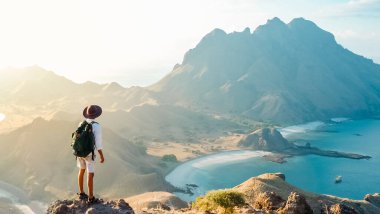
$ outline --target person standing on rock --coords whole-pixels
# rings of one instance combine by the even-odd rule
[[[100,157],[100,163],[104,163],[105,160],[102,149],[103,149],[102,140],[102,129],[100,124],[94,120],[102,114],[102,108],[97,105],[91,105],[86,107],[83,111],[83,115],[85,119],[79,126],[77,130],[73,134],[73,141],[72,145],[74,152],[74,154],[77,158],[77,167],[79,168],[78,179],[78,184],[79,192],[77,194],[81,200],[87,200],[88,203],[94,203],[98,201],[94,196],[93,189],[93,183],[95,168],[95,161],[96,157],[95,152],[96,149]],[[84,174],[87,169],[87,178],[88,196],[84,191],[83,186]]]

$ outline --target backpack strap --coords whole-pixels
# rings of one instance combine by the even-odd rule
[[[86,123],[88,122],[84,120],[82,123],[80,123],[76,131],[78,133],[83,131],[88,123]]]
[[[99,124],[95,121],[93,121],[89,124],[91,124],[91,130],[93,134],[93,129],[92,125],[95,124]],[[94,158],[95,154],[94,149],[92,149],[92,159],[94,162]],[[96,145],[95,143],[93,144]],[[94,140],[95,141],[95,137]]]

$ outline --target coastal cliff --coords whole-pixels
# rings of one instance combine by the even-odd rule
[[[311,213],[320,214],[325,213],[342,214],[346,213],[355,214],[380,213],[380,194],[367,194],[363,200],[354,200],[327,195],[317,194],[304,191],[290,184],[285,181],[285,175],[280,173],[269,173],[254,177],[228,190],[241,193],[244,197],[245,205],[241,207],[235,207],[233,212],[238,213]],[[99,204],[89,205],[78,200],[59,200],[52,203],[49,207],[47,213],[49,214],[84,213],[88,214],[101,213],[130,214],[138,213],[153,214],[167,214],[182,213],[187,214],[204,213],[194,207],[184,205],[187,204],[172,194],[161,192],[150,192],[139,195],[130,198],[113,201],[101,201]]]

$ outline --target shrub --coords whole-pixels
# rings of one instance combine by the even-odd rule
[[[191,152],[194,154],[198,155],[202,155],[202,152],[199,150],[192,150]]]
[[[141,144],[135,144],[137,149],[139,153],[145,155],[143,154],[147,154],[147,147],[145,145]]]
[[[158,167],[159,166],[163,168],[166,168],[167,166],[168,165],[164,162],[159,161],[161,162],[158,163]]]
[[[199,197],[196,200],[193,204],[193,207],[198,209],[202,211],[205,211],[212,212],[212,211],[225,214],[230,214],[234,213],[234,208],[243,206],[245,203],[244,195],[241,193],[231,190],[219,190],[215,191],[212,191],[208,192],[205,196]]]
[[[164,155],[162,158],[163,161],[170,162],[177,162],[178,161],[175,155],[173,154],[167,154],[169,155]]]

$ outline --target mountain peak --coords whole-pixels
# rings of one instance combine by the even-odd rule
[[[290,23],[289,21],[289,25],[296,25],[294,24],[298,25],[309,26],[318,27],[315,23],[309,20],[307,20],[302,17],[297,17],[299,18],[294,18]]]
[[[275,17],[272,19],[267,20],[266,24],[258,26],[254,32],[254,34],[258,35],[262,35],[262,36],[279,34],[280,33],[285,32],[288,30],[288,26],[281,20],[277,17]]]
[[[315,31],[318,30],[318,31],[322,30],[322,29],[318,27],[315,23],[309,20],[303,19],[305,18],[299,17],[301,18],[296,18],[294,19],[288,24],[289,28],[293,29],[302,30],[311,30]]]
[[[223,37],[227,35],[227,34],[224,30],[217,28],[216,28],[209,33],[204,36],[200,43],[205,42],[203,41],[207,41],[211,39],[218,39]]]
[[[216,36],[222,35],[226,35],[226,32],[223,30],[219,28],[216,28],[213,30],[208,34],[205,36],[209,35]]]
[[[301,38],[306,41],[311,41],[324,44],[336,44],[335,40],[334,35],[324,30],[317,26],[314,22],[307,20],[303,18],[294,18],[288,25],[289,29],[299,36]]]
[[[216,28],[209,33],[205,35],[194,49],[191,49],[186,53],[182,64],[183,64],[193,57],[192,56],[196,55],[197,50],[207,49],[209,47],[216,47],[221,45],[226,38],[227,37],[227,33],[223,30],[218,28]]]
[[[268,19],[266,25],[286,25],[282,20],[277,17],[275,17],[271,19]]]
[[[250,28],[248,27],[246,27],[242,33],[246,33],[250,34],[251,32]]]
[[[19,73],[23,75],[31,76],[35,77],[50,76],[58,76],[52,72],[40,66],[36,65],[32,65],[30,66],[19,68],[11,68],[9,69],[10,71]]]
[[[119,84],[116,82],[110,82],[112,83],[105,84],[103,88],[103,91],[120,91],[126,89],[124,88]]]

